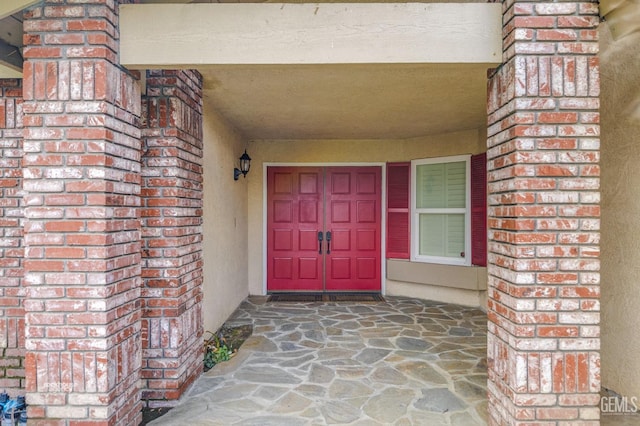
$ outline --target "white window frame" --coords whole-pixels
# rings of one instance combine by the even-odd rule
[[[471,210],[470,206],[471,196],[471,171],[470,165],[471,155],[461,155],[455,156],[411,160],[411,192],[410,196],[411,204],[411,261],[417,262],[432,263],[466,266],[471,266]],[[416,208],[417,196],[416,192],[417,188],[417,166],[428,164],[438,164],[463,161],[466,163],[465,208],[420,209]],[[465,213],[465,239],[464,258],[455,258],[436,256],[419,255],[419,217],[421,213],[445,214],[456,213]]]

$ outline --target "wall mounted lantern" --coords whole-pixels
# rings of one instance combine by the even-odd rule
[[[245,178],[250,169],[250,165],[251,159],[247,153],[245,148],[245,151],[243,155],[239,158],[240,162],[240,169],[236,168],[234,168],[234,180],[238,180],[241,173]]]

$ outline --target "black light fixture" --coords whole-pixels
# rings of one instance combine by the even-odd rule
[[[243,155],[239,158],[240,162],[240,169],[236,168],[234,168],[234,180],[238,180],[241,173],[245,178],[250,169],[250,165],[251,159],[247,153],[245,148],[245,151]]]

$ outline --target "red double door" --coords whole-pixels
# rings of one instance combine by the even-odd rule
[[[292,291],[306,292],[381,291],[381,167],[269,167],[267,173],[267,200],[268,204],[267,223],[267,291],[272,292]]]

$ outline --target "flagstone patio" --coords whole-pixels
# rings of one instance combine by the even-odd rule
[[[414,299],[387,297],[385,303],[267,303],[265,297],[252,297],[242,303],[227,324],[253,324],[254,332],[231,361],[219,364],[200,378],[180,404],[151,425],[309,425],[338,424],[367,425],[380,424],[479,425],[486,424],[486,314],[478,309]]]

